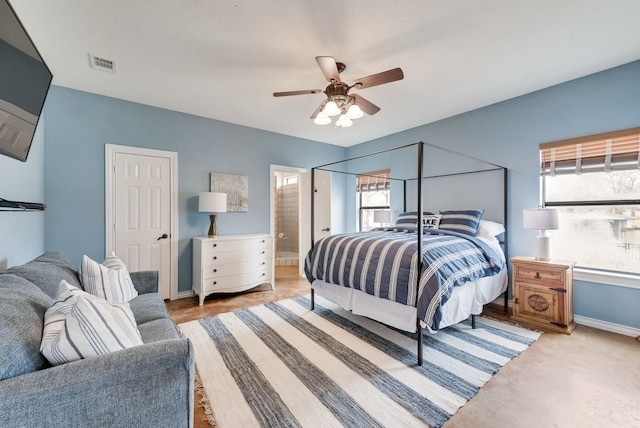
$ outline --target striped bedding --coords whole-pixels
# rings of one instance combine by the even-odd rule
[[[334,235],[318,240],[305,259],[305,273],[308,281],[320,280],[330,283],[353,288],[374,296],[417,308],[417,314],[433,331],[437,331],[441,316],[441,307],[448,299],[453,287],[498,273],[505,265],[503,257],[485,243],[468,235],[439,229],[423,229],[423,272],[417,273],[417,249],[416,228],[411,226],[378,228],[371,231]],[[419,291],[415,292],[419,274]]]

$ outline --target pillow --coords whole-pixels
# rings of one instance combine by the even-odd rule
[[[42,332],[44,315],[53,300],[34,284],[23,278],[12,274],[5,273],[0,275],[0,381],[18,376],[48,367],[49,363],[39,351],[42,338]]]
[[[476,235],[482,237],[491,238],[496,237],[505,232],[505,229],[503,224],[491,221],[485,220],[480,220],[478,230]]]
[[[399,214],[396,220],[395,225],[400,225],[417,226],[418,220],[418,211],[413,211],[411,212],[404,212]],[[430,212],[423,212],[423,215],[434,215],[434,213]]]
[[[439,226],[441,219],[441,215],[437,215],[433,214],[435,215],[424,215],[423,218],[423,227],[426,228],[432,228],[437,229]]]
[[[114,304],[85,292],[73,286],[62,280],[59,286],[58,295],[55,301],[45,314],[44,321],[44,328],[40,350],[47,360],[53,365],[58,365],[144,344],[143,343],[132,312],[128,304]]]
[[[112,253],[102,264],[97,263],[84,254],[80,268],[80,277],[84,290],[93,295],[104,299],[112,303],[127,303],[138,295],[130,276],[123,262]]]
[[[439,227],[440,229],[453,231],[473,236],[476,235],[479,225],[480,220],[485,210],[449,210],[447,211],[439,211],[442,216]]]

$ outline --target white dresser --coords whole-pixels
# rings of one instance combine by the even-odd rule
[[[264,283],[270,283],[273,290],[273,267],[274,263],[273,252],[273,241],[271,236],[266,234],[243,234],[241,235],[227,235],[214,238],[197,237],[193,238],[193,290],[199,297],[199,305],[202,306],[206,296],[215,293],[229,293],[238,292],[250,289]]]

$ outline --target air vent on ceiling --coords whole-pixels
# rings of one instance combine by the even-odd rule
[[[111,73],[115,73],[115,62],[107,59],[89,54],[90,66],[94,69],[103,71]]]

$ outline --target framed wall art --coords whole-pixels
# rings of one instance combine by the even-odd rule
[[[248,176],[222,173],[211,172],[210,183],[210,192],[219,192],[227,194],[227,212],[248,212]]]

